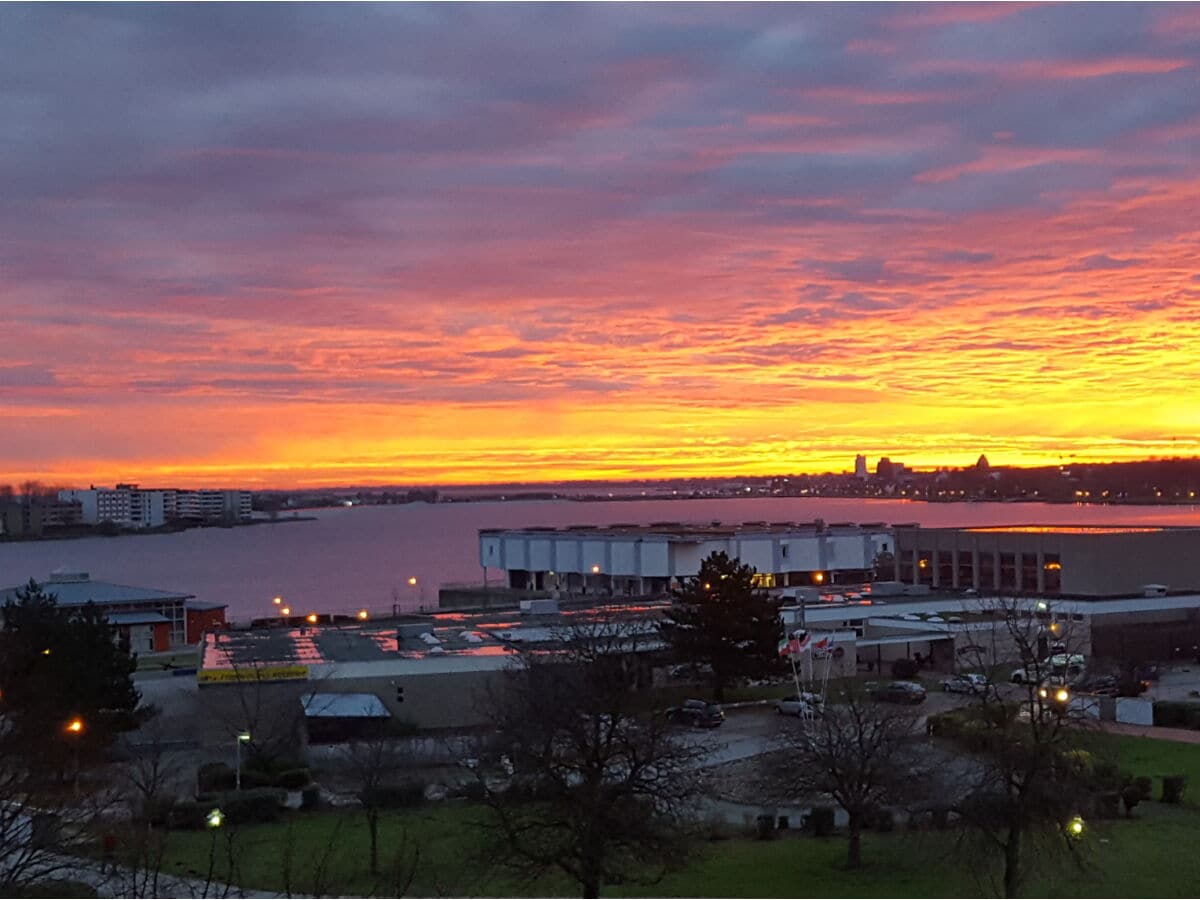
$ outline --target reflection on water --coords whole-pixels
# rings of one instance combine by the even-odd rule
[[[443,583],[482,583],[477,533],[480,528],[662,522],[812,521],[917,522],[925,526],[1030,524],[1097,525],[1200,525],[1200,508],[966,503],[929,504],[910,501],[806,498],[652,500],[594,503],[528,501],[343,508],[316,511],[314,520],[234,528],[195,529],[175,534],[0,544],[0,587],[17,585],[63,566],[89,571],[94,579],[192,593],[202,600],[228,603],[231,619],[274,614],[271,599],[280,595],[291,608],[353,614],[363,607],[374,612],[436,606],[438,586]],[[491,570],[488,579],[497,584],[501,573]]]

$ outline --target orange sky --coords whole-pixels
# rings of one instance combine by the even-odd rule
[[[780,7],[730,10],[673,5],[612,10],[599,7],[435,9],[230,8],[203,19],[190,9],[0,10],[0,77],[12,84],[0,161],[9,199],[0,211],[0,304],[7,346],[0,368],[0,482],[195,485],[447,484],[846,470],[858,451],[915,465],[1028,464],[1200,454],[1200,23],[1197,7]]]

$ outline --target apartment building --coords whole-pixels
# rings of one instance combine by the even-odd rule
[[[135,484],[119,484],[114,488],[71,489],[59,491],[59,501],[80,504],[80,520],[85,524],[113,523],[121,527],[139,529],[159,527],[174,520],[204,521],[243,520],[251,518],[251,492],[242,490],[208,489],[201,490],[161,489],[144,489]]]

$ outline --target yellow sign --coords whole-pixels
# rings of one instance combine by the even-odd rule
[[[200,670],[197,674],[197,682],[202,683],[272,681],[293,680],[307,680],[309,676],[308,667],[303,665],[286,665],[282,666],[246,667],[234,669],[218,669]]]

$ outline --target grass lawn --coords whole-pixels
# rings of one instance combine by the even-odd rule
[[[793,835],[773,841],[734,839],[705,844],[694,863],[651,887],[616,887],[605,890],[608,896],[717,897],[756,896],[939,897],[996,896],[999,885],[972,877],[951,833],[868,834],[864,841],[865,868],[854,872],[844,871],[845,838],[818,839]],[[1123,736],[1097,735],[1095,748],[1117,752],[1122,766],[1137,775],[1187,774],[1194,802],[1177,808],[1153,802],[1138,805],[1136,819],[1090,823],[1085,845],[1087,866],[1081,871],[1065,858],[1043,867],[1026,888],[1027,895],[1047,897],[1193,897],[1200,882],[1200,855],[1189,852],[1200,834],[1200,752],[1193,746]],[[476,825],[487,813],[479,807],[465,804],[441,803],[387,814],[381,825],[381,863],[406,841],[420,852],[410,896],[576,896],[573,884],[557,877],[522,886],[486,860]],[[367,876],[367,832],[361,811],[332,811],[297,815],[292,821],[293,893],[314,893],[314,873],[326,860],[328,894],[394,896],[391,881]],[[244,827],[237,834],[236,884],[261,889],[284,891],[283,863],[289,830],[284,824]],[[213,840],[211,833],[173,833],[165,870],[173,874],[204,877]],[[216,878],[228,879],[219,844]]]

